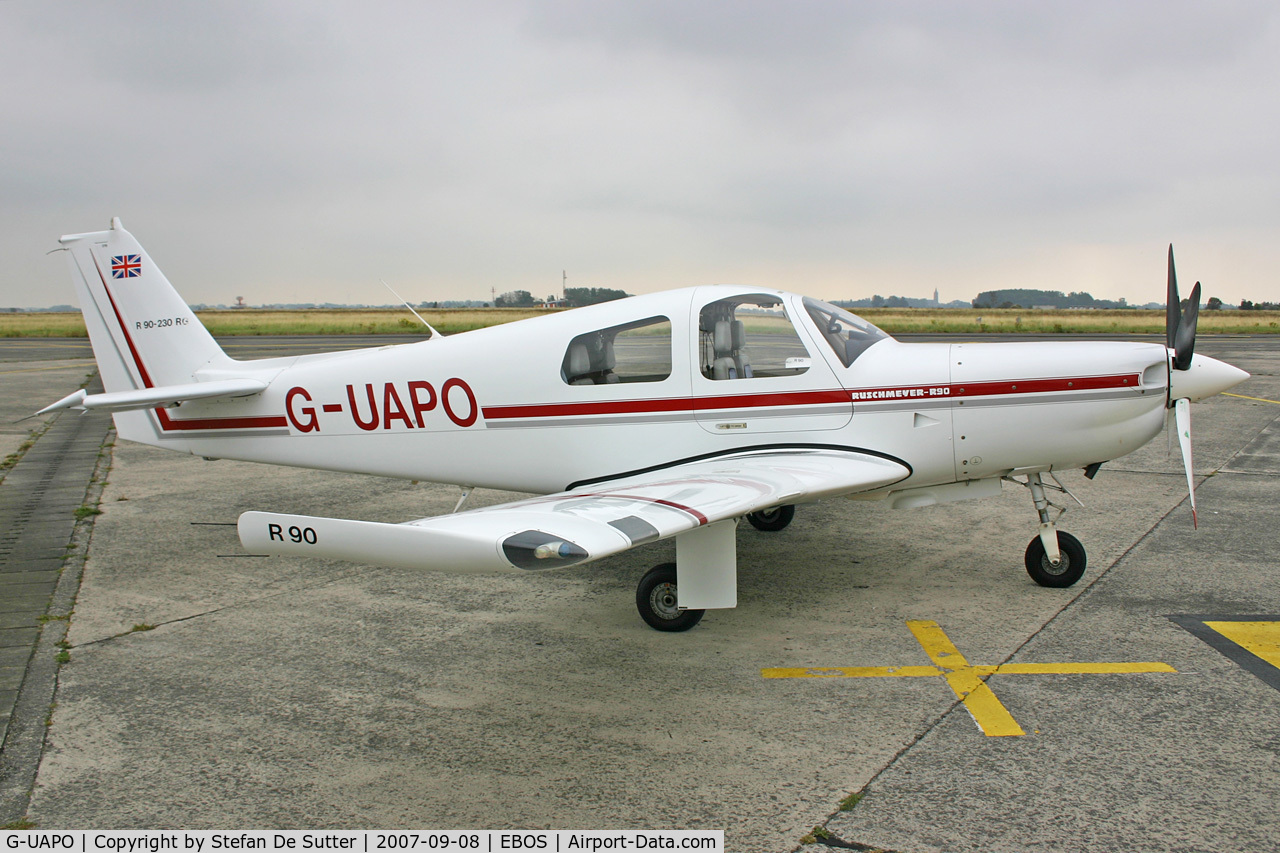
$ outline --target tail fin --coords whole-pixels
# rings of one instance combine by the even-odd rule
[[[119,218],[113,218],[109,231],[63,236],[59,241],[67,251],[73,280],[106,393],[121,392],[192,383],[199,368],[225,368],[234,365],[137,241],[121,224]],[[117,425],[123,437],[150,443],[156,430],[143,411],[117,414]]]
[[[230,360],[136,240],[121,224],[119,218],[113,218],[110,231],[65,236],[59,241],[68,251],[72,275],[106,392],[114,392],[191,383],[197,368],[230,366]]]

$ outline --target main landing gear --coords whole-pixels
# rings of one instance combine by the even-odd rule
[[[746,517],[749,523],[758,530],[766,532],[775,532],[786,528],[793,520],[795,513],[795,505],[785,505],[750,513]]]
[[[680,632],[689,630],[703,618],[705,610],[680,609],[678,605],[676,563],[664,563],[653,568],[645,574],[637,589],[636,598],[637,607],[643,620],[656,630],[667,632]]]
[[[676,563],[666,563],[656,566],[644,575],[636,591],[637,609],[646,623],[656,630],[667,632],[682,632],[694,627],[703,618],[706,608],[731,608],[736,606],[736,560],[734,532],[738,522],[729,519],[682,534],[676,538],[677,561],[692,570],[685,578],[686,595],[684,600],[700,607],[683,607],[679,596]],[[793,505],[784,505],[749,514],[747,518],[755,528],[765,531],[779,531],[788,526],[794,517],[795,509]]]
[[[1025,555],[1025,565],[1030,578],[1043,587],[1064,588],[1074,585],[1084,574],[1087,564],[1086,552],[1079,540],[1071,534],[1057,530],[1056,523],[1066,509],[1048,501],[1045,492],[1046,487],[1059,491],[1080,502],[1049,472],[1056,485],[1045,485],[1039,473],[1028,474],[1026,481],[1012,480],[1029,489],[1040,521],[1040,534],[1029,543]],[[1058,516],[1050,518],[1050,507],[1058,509]]]

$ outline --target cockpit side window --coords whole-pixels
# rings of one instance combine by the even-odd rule
[[[821,301],[807,297],[803,300],[805,308],[821,334],[844,366],[848,367],[868,348],[879,341],[889,337],[886,333],[867,321],[845,310]]]
[[[656,316],[579,335],[570,342],[562,362],[561,377],[569,385],[602,385],[620,383],[664,381],[672,374],[672,331],[668,317]]]
[[[701,371],[706,378],[716,380],[741,379],[800,375],[809,369],[810,357],[777,296],[761,295],[732,296],[706,305],[700,313],[699,324]]]

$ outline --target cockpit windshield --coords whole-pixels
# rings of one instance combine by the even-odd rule
[[[867,349],[881,340],[888,338],[887,334],[872,324],[843,309],[822,301],[807,297],[803,299],[805,307],[821,334],[844,366],[848,367]]]

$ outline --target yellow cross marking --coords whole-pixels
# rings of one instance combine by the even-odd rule
[[[1157,662],[1123,663],[1009,663],[998,665],[970,665],[936,622],[917,620],[906,623],[934,666],[866,667],[766,668],[761,671],[763,678],[891,677],[944,677],[986,736],[1020,736],[1026,734],[986,683],[988,676],[999,674],[1095,674],[1177,672],[1170,665]],[[1280,656],[1280,644],[1274,650]]]

